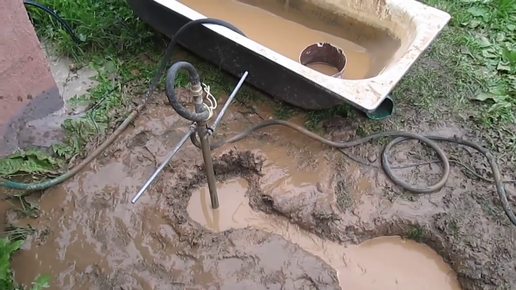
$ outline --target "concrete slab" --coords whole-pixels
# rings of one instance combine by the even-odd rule
[[[76,71],[73,61],[69,58],[55,55],[51,45],[45,42],[44,51],[51,71],[61,95],[65,103],[63,108],[53,113],[41,118],[27,122],[24,127],[19,133],[19,146],[22,148],[32,147],[45,148],[62,141],[65,133],[61,126],[65,120],[83,117],[87,104],[75,103],[69,102],[72,98],[89,94],[90,89],[98,85],[97,81],[91,79],[99,73],[89,67],[84,67]]]
[[[98,82],[92,79],[99,74],[95,70],[87,66],[77,70],[72,60],[66,57],[58,56],[54,53],[51,45],[45,42],[44,47],[44,52],[50,67],[53,76],[58,87],[59,91],[65,102],[65,106],[60,113],[75,114],[81,113],[85,106],[71,104],[70,99],[77,96],[82,96],[88,94],[88,90],[98,85]]]

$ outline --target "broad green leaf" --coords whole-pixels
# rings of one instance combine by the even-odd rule
[[[0,176],[6,176],[21,172],[30,174],[35,173],[51,173],[55,172],[59,165],[59,161],[46,153],[41,151],[33,150],[26,151],[19,151],[6,158],[0,159]]]
[[[482,23],[481,21],[476,19],[473,19],[469,22],[468,27],[472,28],[476,28],[477,27]]]
[[[469,13],[473,16],[476,17],[483,17],[489,13],[489,12],[487,8],[477,7],[471,7],[466,11]]]
[[[14,252],[20,248],[24,242],[23,240],[19,240],[15,241],[8,246],[8,250],[9,254],[13,253]]]
[[[503,50],[502,54],[504,58],[512,64],[516,64],[516,50],[509,49],[505,47]]]
[[[487,92],[480,92],[473,98],[476,100],[481,101],[485,101],[490,99],[494,100],[494,94]]]
[[[497,66],[497,70],[500,71],[509,72],[511,71],[511,67],[509,63],[500,61]]]
[[[507,102],[505,101],[508,97],[508,95],[504,94],[501,92],[493,93],[495,92],[480,92],[472,99],[480,101],[484,101],[491,100],[496,103]]]
[[[32,283],[33,286],[31,290],[42,290],[40,289],[50,288],[49,282],[50,278],[50,275],[46,274],[42,274],[34,281]]]
[[[482,50],[482,56],[484,56],[486,58],[498,58],[499,56],[494,49],[490,48],[487,48]]]
[[[488,38],[484,36],[480,36],[478,39],[477,43],[478,43],[481,48],[484,48],[492,46],[492,45]]]
[[[3,281],[8,281],[9,278],[10,280],[10,266],[9,261],[5,262],[6,261],[0,261],[0,281],[5,280]]]
[[[488,111],[490,112],[505,109],[509,109],[513,106],[512,105],[510,102],[504,101],[502,102],[498,102],[492,105]]]

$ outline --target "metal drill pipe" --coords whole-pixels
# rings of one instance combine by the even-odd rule
[[[217,117],[213,124],[208,128],[208,134],[213,134],[219,122],[220,122],[228,108],[232,101],[236,96],[243,84],[248,75],[248,71],[245,71],[234,89],[227,100]]]
[[[133,198],[131,201],[134,204],[141,196],[147,189],[153,181],[157,176],[164,168],[172,158],[179,150],[184,143],[189,139],[190,135],[194,133],[196,128],[196,125],[192,125],[188,131],[185,135],[179,142],[169,153],[161,164],[154,172],[151,176],[146,182],[140,190]]]
[[[201,145],[201,149],[205,166],[205,172],[207,179],[211,202],[212,208],[215,209],[219,208],[218,194],[217,192],[215,175],[214,171],[212,158],[210,146],[210,136],[211,135],[207,134],[206,122],[199,122],[197,130],[198,135],[200,139]]]

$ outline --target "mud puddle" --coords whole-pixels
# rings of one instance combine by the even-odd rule
[[[289,2],[272,0],[264,1],[244,0],[240,1],[228,0],[181,0],[180,2],[207,16],[225,20],[239,28],[251,39],[297,62],[301,51],[311,44],[322,42],[328,42],[344,50],[347,57],[346,69],[343,75],[344,79],[361,79],[371,77],[379,74],[399,47],[399,41],[389,36],[388,34],[352,20],[337,17],[330,11],[323,10],[308,2],[289,6]]]
[[[23,285],[29,285],[39,274],[50,274],[52,288],[61,290],[74,289],[153,289],[286,289],[335,289],[336,281],[329,266],[281,238],[262,231],[252,231],[246,230],[212,236],[199,230],[182,232],[181,227],[184,223],[175,219],[182,211],[186,215],[186,202],[180,206],[171,205],[170,201],[178,201],[186,193],[178,188],[178,184],[189,183],[191,178],[179,178],[175,173],[198,172],[202,157],[190,143],[185,146],[136,205],[131,204],[130,200],[168,151],[182,137],[189,124],[178,118],[169,106],[154,107],[149,105],[148,109],[122,137],[99,158],[70,180],[46,192],[39,201],[40,215],[38,219],[21,219],[8,222],[17,226],[30,225],[37,230],[14,256],[12,263],[15,281]],[[299,180],[284,179],[275,181],[287,187],[292,183],[310,185]],[[280,172],[281,168],[277,168],[270,164],[271,172]],[[272,259],[265,259],[271,251],[277,253]]]
[[[214,211],[211,207],[207,187],[194,191],[187,209],[191,218],[205,227],[215,232],[248,227],[262,230],[282,236],[287,240],[298,245],[304,250],[317,256],[337,270],[340,286],[344,289],[425,289],[456,290],[460,289],[458,282],[454,273],[438,254],[427,246],[413,241],[405,241],[398,237],[384,237],[375,239],[356,245],[346,247],[330,241],[326,241],[291,224],[285,219],[253,211],[249,205],[249,199],[245,196],[248,186],[246,179],[239,178],[218,184],[220,208]]]
[[[151,108],[137,120],[134,127],[127,130],[121,143],[115,144],[78,174],[66,182],[49,190],[39,201],[40,219],[22,219],[9,222],[17,226],[29,225],[38,230],[27,241],[13,259],[12,264],[15,281],[28,286],[40,274],[50,274],[52,289],[115,289],[114,287],[130,289],[161,289],[169,284],[158,279],[146,279],[149,274],[139,268],[143,262],[164,259],[182,248],[169,242],[166,247],[162,240],[169,240],[174,231],[163,219],[156,208],[157,200],[146,195],[139,201],[142,207],[136,207],[127,202],[140,187],[152,171],[156,163],[166,154],[169,140],[180,137],[181,130],[173,132],[167,131],[170,127],[182,124],[180,119],[166,108]],[[153,134],[164,137],[160,140],[152,138]],[[156,282],[163,285],[152,285]],[[124,269],[122,275],[119,269]]]
[[[51,289],[145,289],[339,289],[339,283],[349,289],[378,289],[378,284],[387,289],[426,289],[421,281],[438,289],[458,289],[454,275],[436,254],[425,246],[391,237],[374,239],[387,236],[404,236],[424,243],[435,249],[456,272],[463,289],[505,289],[499,285],[514,285],[513,230],[487,219],[485,204],[493,204],[488,195],[478,202],[470,190],[479,184],[464,178],[458,169],[451,172],[450,186],[432,195],[411,195],[392,185],[382,173],[347,160],[340,153],[286,128],[268,127],[235,144],[228,144],[214,151],[217,179],[225,183],[219,191],[222,208],[218,213],[211,212],[209,203],[201,204],[201,197],[206,200],[208,193],[202,188],[206,182],[200,152],[188,142],[135,206],[129,201],[170,149],[183,135],[188,127],[170,107],[151,103],[132,128],[126,132],[100,157],[74,178],[46,192],[41,198],[39,219],[17,221],[30,224],[37,231],[13,257],[15,280],[28,286],[38,274],[51,274]],[[215,138],[222,139],[262,120],[270,119],[273,110],[262,104],[256,110],[234,105],[223,119]],[[400,152],[393,154],[392,161],[407,161],[406,153],[415,150],[407,144]],[[365,146],[359,149],[365,158],[376,149]],[[415,181],[410,173],[402,170],[399,174],[409,181]],[[489,184],[479,187],[483,193],[492,190]],[[428,168],[422,168],[422,177],[428,178]],[[293,118],[292,122],[303,123],[302,119]]]

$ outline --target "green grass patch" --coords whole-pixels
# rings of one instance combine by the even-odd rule
[[[288,104],[282,103],[277,103],[277,106],[275,107],[274,114],[275,118],[285,120],[287,120],[291,118],[295,115],[298,110],[294,107]]]
[[[408,95],[416,106],[431,110],[434,104],[449,104],[451,109],[458,111],[471,110],[473,119],[483,126],[489,126],[512,123],[516,120],[514,112],[516,101],[516,0],[455,0],[451,1],[437,0],[427,0],[426,3],[448,12],[453,16],[448,26],[437,39],[427,55],[417,63],[396,89],[394,95]],[[445,97],[446,102],[434,102]]]
[[[424,237],[426,233],[426,231],[424,228],[415,226],[408,229],[405,234],[404,237],[408,239],[420,242]]]
[[[80,44],[75,43],[58,22],[48,14],[39,9],[31,7],[27,8],[38,34],[51,41],[55,44],[59,54],[69,56],[77,60],[82,59],[91,59],[99,55],[129,55],[136,51],[141,51],[153,44],[154,33],[135,16],[124,0],[108,0],[102,1],[80,0],[73,1],[63,0],[39,0],[38,3],[45,5],[54,11],[70,25],[73,31],[81,40]]]
[[[321,122],[326,119],[336,116],[348,117],[352,117],[357,116],[357,112],[351,106],[344,104],[345,105],[340,105],[330,109],[326,110],[313,111],[309,111],[305,114],[306,118],[305,126],[310,130],[315,131],[321,130]]]

